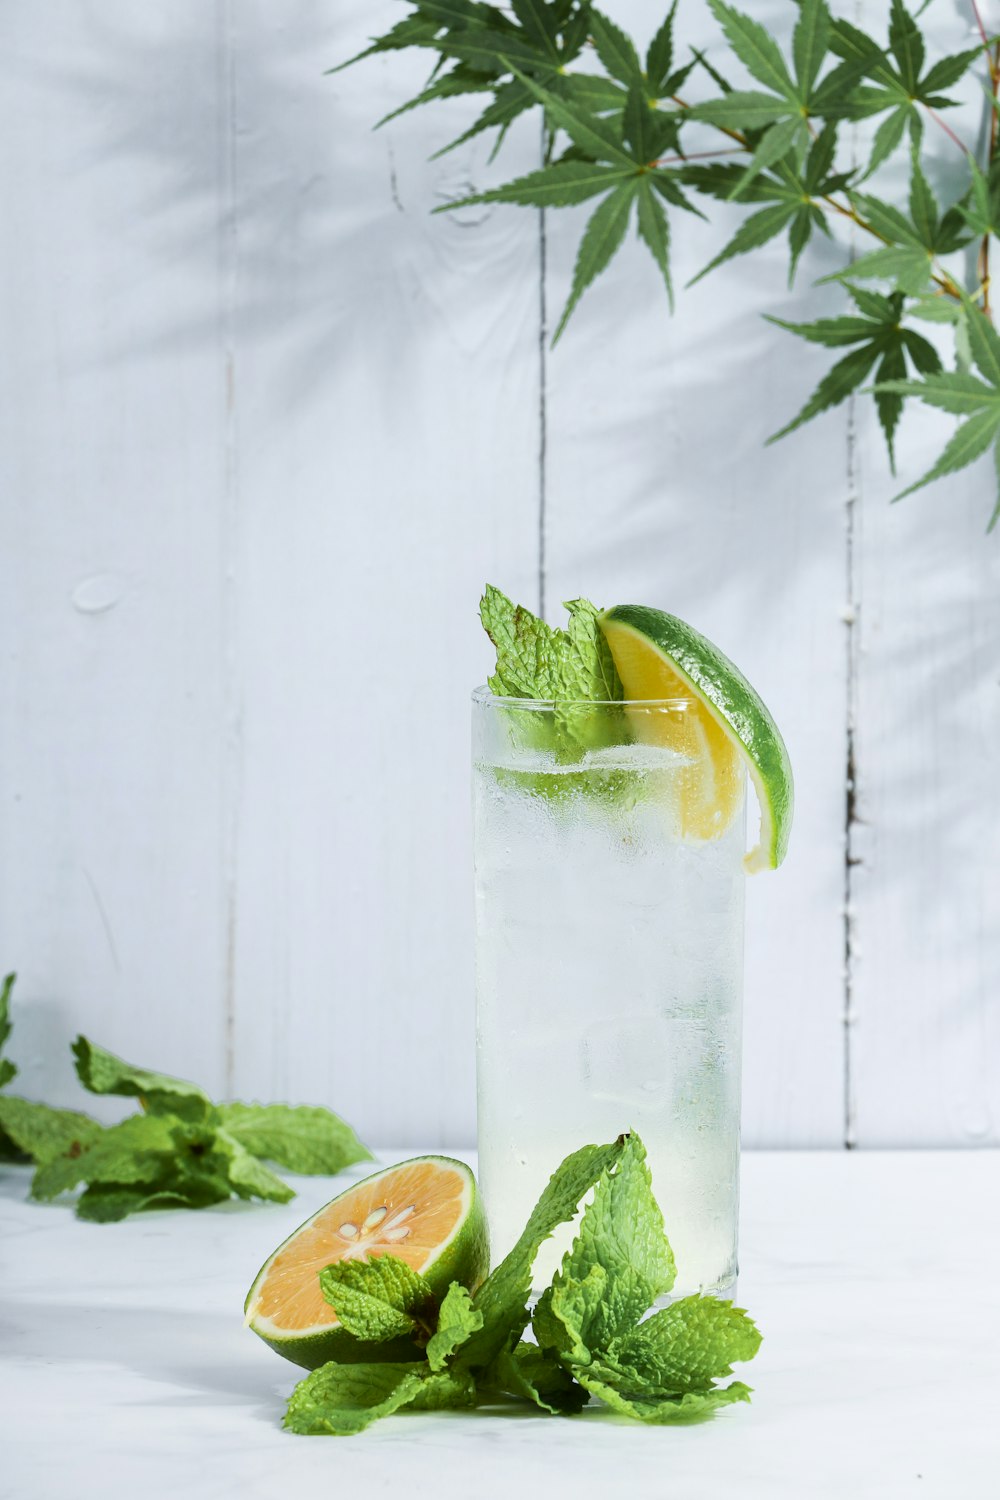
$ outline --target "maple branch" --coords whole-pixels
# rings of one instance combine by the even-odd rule
[[[979,8],[976,0],[971,0],[971,6],[975,20],[978,29],[985,49],[989,59],[990,55],[990,45]]]
[[[934,120],[952,141],[968,158],[973,159],[973,154],[969,148],[952,129],[947,123],[930,105],[923,104],[930,118]]]
[[[713,151],[706,151],[660,158],[650,165],[658,166],[671,164],[680,164],[703,159],[709,159],[736,154],[744,154],[747,148],[742,145],[730,148],[723,148]]]
[[[997,153],[998,137],[998,117],[997,100],[1000,87],[1000,40],[991,51],[987,50],[990,78],[990,108],[991,112],[987,167],[987,177]],[[978,259],[978,274],[983,293],[983,312],[992,320],[990,300],[990,235],[988,231],[982,238]],[[976,7],[977,21],[979,16]]]

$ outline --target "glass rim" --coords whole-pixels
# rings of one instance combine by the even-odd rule
[[[477,705],[534,712],[550,712],[557,708],[566,709],[593,709],[652,708],[675,710],[685,710],[699,706],[699,700],[694,695],[657,699],[570,699],[548,700],[501,696],[493,694],[485,683],[473,689],[471,696],[472,702]]]

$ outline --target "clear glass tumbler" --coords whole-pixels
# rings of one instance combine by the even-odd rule
[[[718,816],[712,811],[712,768],[701,763],[693,702],[551,704],[495,697],[482,687],[473,694],[477,1016],[478,1145],[481,1183],[492,1234],[494,1263],[510,1249],[552,1171],[569,1151],[634,1129],[641,1135],[678,1267],[675,1296],[700,1291],[732,1295],[737,1273],[745,829],[743,773],[719,794]],[[568,1227],[544,1246],[535,1270],[536,1286],[546,1286],[572,1236]]]

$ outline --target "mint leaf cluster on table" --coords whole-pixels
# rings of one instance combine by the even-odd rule
[[[326,1108],[277,1104],[215,1103],[195,1084],[130,1065],[81,1036],[71,1045],[78,1077],[89,1093],[138,1099],[142,1111],[108,1127],[86,1114],[0,1093],[0,1159],[36,1163],[30,1196],[44,1202],[84,1185],[75,1205],[78,1218],[110,1223],[147,1208],[201,1208],[234,1197],[286,1202],[296,1194],[264,1161],[270,1161],[301,1174],[333,1174],[372,1155],[347,1124]],[[8,975],[0,992],[0,1050],[10,1034],[9,1003],[15,975]],[[0,1058],[0,1087],[11,1081],[17,1070],[11,1061]]]
[[[606,1146],[587,1146],[566,1158],[551,1178],[514,1249],[474,1292],[454,1281],[439,1302],[424,1278],[390,1254],[331,1265],[320,1273],[322,1291],[347,1333],[367,1345],[408,1336],[424,1357],[403,1362],[329,1362],[302,1379],[291,1396],[283,1425],[304,1435],[351,1435],[393,1412],[525,1403],[548,1415],[578,1414],[594,1396],[623,1416],[661,1425],[705,1418],[724,1406],[749,1399],[750,1389],[739,1380],[717,1384],[732,1374],[732,1362],[754,1358],[761,1334],[745,1311],[724,1300],[694,1294],[645,1316],[673,1286],[675,1266],[639,1137],[631,1133]],[[529,1314],[532,1264],[541,1245],[559,1225],[573,1220],[591,1188],[594,1196],[583,1212],[576,1237],[552,1283]]]
[[[911,397],[967,419],[921,485],[964,466],[993,446],[1000,469],[1000,426],[989,390],[968,387],[970,363],[996,384],[969,345],[991,341],[990,255],[1000,229],[1000,38],[986,30],[974,0],[968,0],[966,26],[956,19],[955,51],[932,60],[921,24],[925,3],[890,0],[886,34],[877,37],[832,14],[825,0],[787,0],[791,46],[786,50],[753,15],[721,0],[706,0],[718,30],[719,49],[677,53],[674,0],[645,51],[590,0],[513,0],[509,9],[475,0],[407,0],[410,13],[350,61],[414,47],[428,52],[432,78],[422,92],[380,121],[444,98],[470,95],[480,112],[445,152],[483,132],[494,136],[494,157],[515,119],[540,110],[545,140],[544,164],[538,170],[435,210],[486,202],[552,208],[597,202],[581,238],[567,304],[554,332],[557,342],[585,289],[609,266],[633,221],[671,296],[671,217],[677,211],[700,215],[708,199],[745,206],[752,211],[693,280],[780,237],[787,238],[790,285],[810,240],[843,227],[844,269],[825,279],[841,281],[861,313],[809,324],[783,321],[786,330],[820,345],[849,348],[778,437],[845,400],[875,372],[876,407],[894,472],[894,439],[904,401]],[[946,117],[961,101],[951,95],[960,83],[974,100],[985,90],[992,121],[981,142],[961,142]],[[942,209],[922,168],[930,132],[945,151],[954,187]],[[869,185],[901,150],[910,155],[910,190],[899,203]],[[956,368],[945,372],[935,348],[909,325],[912,319],[952,324]],[[857,126],[867,123],[866,160],[855,161]],[[886,293],[863,295],[859,282],[884,282]]]

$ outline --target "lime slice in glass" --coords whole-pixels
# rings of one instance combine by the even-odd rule
[[[787,750],[770,711],[738,668],[711,642],[676,616],[645,606],[622,605],[604,612],[599,621],[613,656],[627,700],[692,699],[693,707],[681,715],[643,713],[637,706],[630,714],[633,730],[642,741],[654,738],[689,758],[694,769],[682,785],[682,824],[685,837],[709,839],[723,833],[740,802],[744,768],[749,773],[760,807],[760,839],[743,861],[748,874],[779,866],[787,850],[793,811],[793,778]]]

